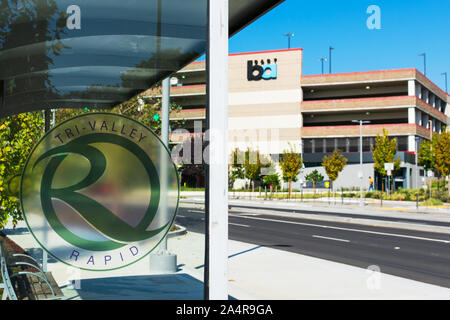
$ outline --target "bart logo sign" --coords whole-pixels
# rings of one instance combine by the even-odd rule
[[[173,222],[178,205],[179,189],[177,172],[168,151],[156,135],[145,126],[129,118],[109,113],[90,113],[69,120],[60,124],[45,135],[32,152],[25,167],[21,183],[21,201],[25,219],[33,235],[42,247],[58,260],[75,267],[90,270],[110,270],[124,267],[141,259],[153,250],[168,232]],[[162,204],[165,209],[160,213]]]
[[[247,77],[248,81],[258,81],[262,79],[266,80],[277,79],[277,59],[275,59],[273,64],[269,58],[266,63],[263,59],[259,65],[258,59],[253,62],[251,59],[247,63]]]

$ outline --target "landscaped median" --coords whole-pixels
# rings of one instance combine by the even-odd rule
[[[385,192],[377,191],[373,191],[363,192],[363,198],[368,199],[381,200],[382,195],[383,200],[398,201],[409,201],[414,202],[419,201],[420,206],[441,206],[450,202],[450,197],[446,191],[432,191],[432,197],[430,200],[428,192],[423,189],[414,190],[408,189],[401,189],[389,194]],[[294,191],[289,199],[313,199],[332,198],[355,199],[360,199],[360,192],[354,191],[348,191],[330,192],[326,191],[308,192],[304,192]],[[288,197],[287,191],[278,193],[257,194],[255,198],[266,199],[287,199]]]
[[[387,191],[369,191],[363,192],[364,198],[369,199],[381,199],[381,193],[383,196],[383,200],[400,201],[417,201],[417,194],[418,196],[418,201],[421,202],[428,201],[423,205],[441,205],[445,203],[450,203],[450,196],[445,188],[440,190],[433,188],[432,193],[432,199],[430,202],[429,191],[422,188],[418,189],[405,189],[399,188],[393,192],[387,193]],[[333,191],[325,189],[305,189],[302,191],[294,188],[292,191],[291,199],[315,199],[331,197],[356,198],[360,198],[360,194],[359,190],[337,190]],[[253,191],[249,189],[230,189],[228,194],[232,197],[235,195],[241,197],[263,198],[274,199],[286,199],[288,196],[288,190],[282,189],[270,191],[267,189],[256,187]],[[203,195],[205,188],[182,188],[181,193],[181,198],[187,198],[191,195]]]

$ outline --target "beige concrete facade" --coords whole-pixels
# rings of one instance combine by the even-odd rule
[[[396,136],[407,135],[418,135],[427,139],[430,135],[430,130],[416,124],[384,124],[382,125],[364,125],[362,130],[363,136],[370,136],[383,135],[383,129],[386,129],[390,135]],[[359,126],[328,126],[326,127],[303,127],[301,130],[301,134],[302,138],[313,138],[336,137],[340,138],[343,137],[360,137],[360,131]]]
[[[386,70],[363,72],[340,73],[336,74],[314,75],[307,75],[302,77],[302,83],[307,86],[312,85],[328,85],[333,84],[354,83],[358,83],[383,82],[391,80],[407,80],[415,78],[416,70],[414,69],[400,69],[398,70]]]
[[[301,140],[299,127],[301,123],[301,113],[300,106],[302,99],[301,83],[302,49],[229,55],[229,143],[230,151],[237,147],[244,150],[248,147],[259,150],[263,153],[278,154],[288,147],[288,143],[299,146]],[[248,80],[248,61],[258,61],[259,65],[270,63],[275,63],[277,67],[277,77],[272,79]]]

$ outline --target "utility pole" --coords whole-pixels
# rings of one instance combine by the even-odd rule
[[[334,50],[334,49],[331,45],[329,48],[329,74],[333,73],[332,72],[332,50]]]
[[[362,128],[363,124],[370,123],[370,121],[358,120],[352,120],[352,122],[357,123],[359,122],[360,128],[360,176],[359,174],[360,182],[360,201],[359,205],[364,207],[363,192],[363,185],[364,181],[363,180],[364,176],[363,171],[363,143]]]

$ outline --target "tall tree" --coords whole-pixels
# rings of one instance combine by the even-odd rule
[[[339,174],[344,168],[348,161],[346,157],[342,155],[340,150],[335,150],[332,155],[328,155],[323,157],[322,164],[328,176],[332,183],[332,187],[334,191],[334,181],[338,178]]]
[[[391,139],[388,136],[388,131],[383,128],[383,135],[378,134],[375,140],[376,145],[373,152],[374,166],[375,171],[379,173],[383,177],[387,176],[387,172],[385,168],[385,163],[394,163],[394,168],[393,173],[400,169],[400,158],[395,159],[397,151],[397,141],[395,138]],[[383,184],[383,190],[384,188],[384,182]]]
[[[283,173],[283,177],[286,178],[289,184],[289,198],[291,198],[292,190],[292,181],[295,181],[296,177],[300,172],[303,165],[303,160],[301,157],[291,146],[289,151],[284,149],[282,157],[280,161],[280,165]]]

